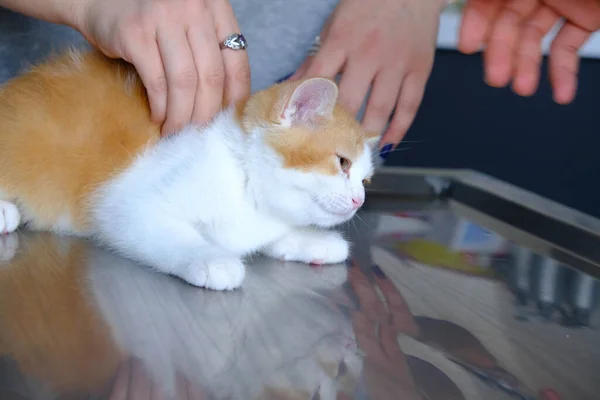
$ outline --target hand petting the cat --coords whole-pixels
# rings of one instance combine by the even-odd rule
[[[551,44],[549,60],[549,76],[556,102],[563,104],[569,103],[574,99],[577,86],[577,77],[579,58],[577,52],[594,31],[600,29],[600,1],[596,0],[469,0],[465,6],[464,15],[460,33],[459,50],[466,53],[473,53],[485,46],[484,55],[485,80],[492,86],[505,87],[512,79],[512,88],[515,93],[525,96],[533,95],[539,83],[542,57],[541,40],[562,17],[565,21]]]
[[[123,58],[135,66],[147,90],[153,120],[162,124],[163,135],[175,132],[189,122],[203,123],[209,121],[223,106],[246,97],[250,90],[250,74],[247,51],[220,50],[220,43],[230,34],[239,33],[239,27],[229,2],[224,0],[84,0],[78,9],[73,25],[94,45],[110,57]]]
[[[369,131],[382,132],[393,114],[391,122],[382,138],[382,143],[399,143],[411,124],[422,100],[424,89],[432,67],[435,49],[439,16],[447,0],[373,0],[369,1],[341,0],[325,26],[320,36],[322,44],[318,53],[308,58],[291,79],[320,76],[332,78],[342,71],[340,86],[340,101],[352,112],[357,114],[372,84],[372,88],[363,120],[364,127]]]

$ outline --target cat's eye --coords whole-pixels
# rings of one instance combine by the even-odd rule
[[[343,172],[348,172],[352,164],[351,161],[344,157],[337,155],[338,158],[340,166]]]
[[[363,186],[366,186],[370,184],[371,183],[371,179],[369,178],[365,178],[367,179],[363,179],[362,182]]]

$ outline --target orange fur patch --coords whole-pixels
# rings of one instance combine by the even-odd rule
[[[39,380],[58,392],[74,394],[99,393],[111,379],[118,367],[126,358],[113,340],[111,332],[86,290],[86,244],[82,241],[58,237],[47,233],[40,233],[21,239],[21,246],[15,258],[0,267],[0,355],[13,358],[23,373]]]
[[[131,66],[123,62],[111,60],[94,51],[86,53],[68,53],[35,67],[27,73],[8,82],[0,91],[0,196],[9,201],[17,201],[25,220],[33,219],[33,228],[48,229],[59,223],[72,225],[76,230],[85,232],[87,228],[85,206],[89,195],[100,184],[129,165],[140,151],[159,140],[161,128],[151,122],[146,94],[137,75]]]
[[[273,128],[267,135],[266,141],[283,157],[285,167],[316,171],[334,176],[340,172],[340,166],[336,154],[353,162],[363,152],[365,141],[379,136],[378,134],[364,131],[354,117],[338,104],[335,108],[332,117],[328,119],[323,118],[314,127],[300,126]],[[246,105],[243,123],[247,131],[266,122],[270,125],[275,126],[279,124],[281,114],[287,102],[294,91],[302,81],[286,82],[274,86],[268,90],[258,93],[251,98]]]

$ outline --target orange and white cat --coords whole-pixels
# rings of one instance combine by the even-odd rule
[[[205,126],[188,126],[173,136],[161,139],[159,126],[151,122],[145,90],[131,66],[93,51],[81,53],[71,52],[50,60],[5,84],[0,90],[0,232],[12,232],[22,224],[34,229],[95,238],[119,253],[168,274],[175,275],[196,286],[219,290],[239,288],[246,274],[242,258],[256,252],[286,260],[313,263],[339,263],[348,257],[349,245],[340,234],[328,229],[349,220],[365,200],[364,181],[374,173],[371,155],[379,136],[364,132],[355,119],[337,104],[338,88],[332,80],[317,78],[279,84],[251,96],[245,104],[225,109]]]

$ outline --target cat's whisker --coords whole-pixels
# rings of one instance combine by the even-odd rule
[[[400,152],[400,151],[404,151],[412,149],[411,147],[406,147],[408,148],[397,148],[388,152],[387,153],[386,157],[387,157],[393,153]]]
[[[406,147],[404,148],[397,148],[393,150],[391,150],[388,154],[394,153],[395,152],[408,150],[413,148],[411,147]]]
[[[412,147],[400,147],[401,143],[399,146],[394,149],[387,152],[388,155],[395,152],[400,151],[412,149]],[[378,148],[378,149],[373,150],[370,155],[371,157],[376,156],[378,156],[381,151],[382,150]]]
[[[359,213],[356,213],[355,216],[359,221],[363,222],[368,229],[372,229],[371,228],[367,222],[363,219],[360,217]]]
[[[351,219],[349,222],[348,226],[350,226],[356,230],[356,232],[358,232],[354,219]]]
[[[369,187],[365,188],[365,189],[368,193],[369,191],[374,192],[385,192],[388,190],[380,189],[367,188]]]

